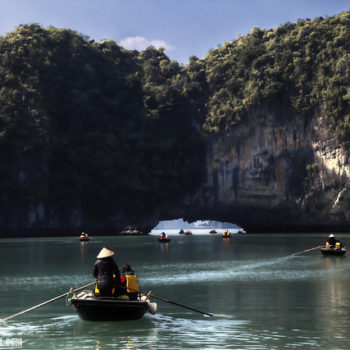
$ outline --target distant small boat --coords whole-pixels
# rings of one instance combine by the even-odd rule
[[[188,235],[192,235],[192,232],[190,230],[186,230],[185,234]]]
[[[131,226],[129,226],[125,227],[121,232],[120,230],[120,235],[141,235],[142,233],[141,231],[136,228]]]
[[[346,253],[346,249],[344,248],[321,248],[321,254],[326,255],[342,256],[343,255]]]
[[[170,242],[171,239],[169,238],[167,234],[163,233],[163,235],[160,235],[157,239],[158,241],[162,243],[166,243]]]
[[[185,234],[184,230],[182,228],[179,232],[179,234]]]
[[[156,313],[157,305],[156,303],[152,303],[144,297],[139,300],[134,301],[121,299],[114,297],[95,297],[91,291],[83,291],[70,299],[70,302],[81,319],[91,321],[112,321],[135,320],[140,318],[147,312],[154,314]]]
[[[169,238],[164,238],[158,237],[157,240],[162,243],[167,243],[171,241],[171,239]]]
[[[214,228],[212,231],[211,229],[209,233],[212,234],[216,234],[217,232]]]
[[[79,239],[81,241],[89,241],[90,239],[88,235],[89,234],[87,234],[83,232],[80,236]]]
[[[223,238],[230,238],[231,236],[231,232],[227,231],[224,231],[222,237]]]

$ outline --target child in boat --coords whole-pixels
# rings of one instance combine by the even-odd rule
[[[125,264],[122,269],[121,283],[126,289],[127,294],[130,300],[137,300],[139,292],[139,287],[135,272],[132,269],[130,265],[126,264]]]

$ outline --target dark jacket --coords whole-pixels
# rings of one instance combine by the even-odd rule
[[[105,258],[99,259],[95,262],[94,267],[93,274],[96,279],[97,287],[100,291],[100,295],[112,295],[112,290],[116,281],[120,281],[120,275],[119,270],[117,265],[114,261],[112,257]],[[116,275],[115,280],[113,275]]]
[[[331,247],[335,247],[336,240],[335,237],[329,237],[327,240],[327,241]]]

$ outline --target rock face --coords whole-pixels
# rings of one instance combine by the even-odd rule
[[[14,213],[2,216],[11,220],[0,220],[0,234],[32,234],[39,235],[76,234],[83,230],[95,234],[116,234],[124,227],[131,224],[137,226],[143,233],[147,233],[162,220],[182,218],[189,221],[202,220],[213,220],[234,223],[244,228],[247,232],[325,232],[338,231],[348,232],[350,228],[350,196],[349,185],[350,169],[347,156],[321,114],[312,117],[291,115],[278,109],[263,107],[248,116],[246,120],[225,133],[210,136],[207,143],[206,170],[205,179],[194,192],[179,202],[154,208],[153,214],[142,217],[138,216],[126,218],[123,214],[98,222],[82,216],[82,211],[78,208],[60,208],[40,202],[36,203],[20,203]]]
[[[350,169],[347,157],[321,115],[310,117],[281,114],[280,110],[262,108],[249,116],[245,121],[226,133],[211,139],[208,145],[206,180],[194,197],[188,201],[187,212],[183,217],[201,218],[233,222],[252,232],[308,232],[348,231],[350,227],[349,214],[350,194],[348,190]]]

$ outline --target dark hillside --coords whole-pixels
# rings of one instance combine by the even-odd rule
[[[149,48],[142,52],[124,50],[112,41],[93,42],[69,29],[43,28],[36,24],[20,26],[0,39],[0,232],[71,232],[81,228],[102,231],[106,228],[118,229],[127,224],[149,226],[157,224],[158,220],[178,218],[235,220],[239,212],[240,191],[259,187],[262,181],[270,185],[263,189],[269,197],[278,186],[285,190],[283,208],[293,205],[307,215],[309,210],[317,212],[317,206],[310,207],[312,197],[322,203],[321,193],[346,193],[348,160],[337,170],[337,177],[331,185],[321,181],[322,167],[315,159],[339,151],[349,154],[350,128],[350,11],[331,18],[319,18],[288,23],[271,30],[253,29],[251,33],[211,51],[202,59],[191,57],[188,66],[182,66],[168,58],[162,49]],[[252,175],[246,189],[239,180],[243,175],[242,156],[247,170],[264,166],[258,175]],[[256,151],[256,144],[270,136],[276,146],[274,155],[268,149]],[[317,150],[317,124],[322,125],[327,132]],[[248,130],[246,139],[240,140],[239,127]],[[325,153],[320,148],[331,137],[332,142]],[[253,208],[258,208],[260,203],[249,200]],[[258,140],[248,144],[243,148],[243,140]],[[310,139],[300,142],[300,135],[305,135]],[[230,137],[229,142],[222,146],[220,141]],[[290,168],[298,164],[297,173]],[[212,212],[215,217],[202,217]],[[220,192],[225,200],[219,203]]]
[[[141,216],[166,200],[177,198],[191,189],[200,178],[203,155],[201,141],[188,112],[187,100],[172,86],[171,79],[180,69],[178,64],[169,60],[161,51],[151,48],[142,53],[126,51],[110,40],[99,43],[89,42],[73,31],[50,28],[44,29],[37,25],[26,25],[18,28],[12,33],[0,38],[0,80],[1,84],[0,101],[1,106],[0,119],[1,164],[0,169],[1,207],[6,208],[1,216],[3,229],[21,223],[25,226],[32,221],[35,227],[48,224],[48,220],[69,227],[72,213],[78,213],[74,225],[80,222],[108,219],[121,211],[126,215],[137,213]]]

